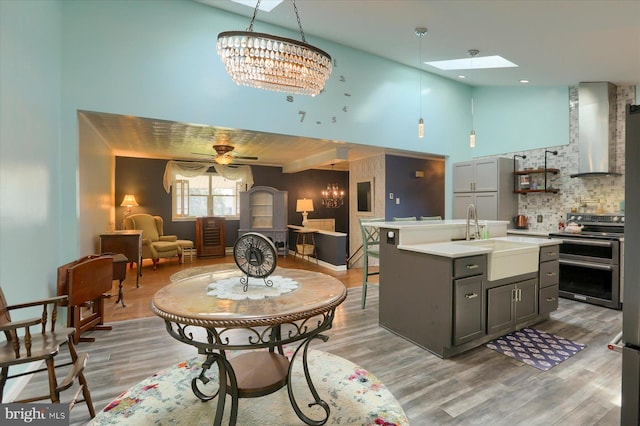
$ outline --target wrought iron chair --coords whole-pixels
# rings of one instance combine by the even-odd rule
[[[363,252],[363,274],[362,297],[362,309],[364,309],[366,303],[367,285],[374,285],[377,283],[371,283],[368,279],[370,276],[379,275],[379,271],[371,272],[369,269],[369,257],[379,258],[380,252],[380,242],[379,229],[378,227],[369,225],[368,223],[384,221],[384,218],[376,218],[372,219],[360,219],[360,224],[362,236]]]
[[[393,221],[415,221],[417,220],[416,216],[412,216],[410,217],[395,217],[394,216]]]
[[[74,328],[62,328],[56,329],[57,311],[58,304],[67,301],[67,296],[60,296],[37,301],[8,306],[4,295],[0,287],[0,330],[5,333],[6,341],[0,343],[0,401],[2,401],[5,385],[8,379],[48,371],[49,390],[48,394],[27,398],[11,402],[18,403],[26,403],[41,400],[50,399],[54,403],[60,403],[60,393],[70,388],[77,378],[79,385],[69,405],[70,411],[77,402],[86,402],[91,418],[95,417],[95,411],[92,402],[89,388],[83,372],[88,358],[86,353],[77,354],[73,341]],[[43,307],[39,317],[11,322],[10,311],[14,310],[38,307]],[[45,361],[46,367],[9,376],[9,368],[23,364]],[[60,346],[67,344],[71,361],[56,365],[53,360],[60,351]],[[62,381],[58,382],[56,375],[56,368],[69,366],[68,372]],[[30,327],[36,327],[40,330],[32,335]],[[81,392],[84,399],[78,400]]]

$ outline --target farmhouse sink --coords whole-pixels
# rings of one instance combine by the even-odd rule
[[[487,280],[492,281],[537,271],[539,264],[539,249],[538,245],[512,241],[488,239],[490,240],[483,240],[461,241],[460,244],[479,246],[491,249],[491,252],[487,253]]]

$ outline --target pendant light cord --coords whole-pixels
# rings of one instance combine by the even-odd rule
[[[419,38],[419,65],[418,69],[419,73],[419,82],[420,86],[419,99],[419,103],[420,117],[422,117],[422,40],[424,36],[428,33],[426,28],[419,27],[415,29],[415,33]]]

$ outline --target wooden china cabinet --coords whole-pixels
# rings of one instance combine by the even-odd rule
[[[246,192],[240,192],[240,223],[238,233],[239,237],[249,232],[257,232],[266,236],[274,243],[279,254],[286,256],[288,249],[287,207],[288,191],[280,191],[275,188],[266,186],[257,186]]]

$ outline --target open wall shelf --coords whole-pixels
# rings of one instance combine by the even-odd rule
[[[557,193],[558,189],[553,188],[529,189],[520,189],[518,184],[518,180],[517,176],[520,176],[536,174],[544,174],[544,178],[545,182],[547,181],[546,174],[557,174],[561,170],[554,168],[540,168],[538,169],[533,169],[518,171],[513,171],[514,177],[514,188],[513,192],[518,194],[539,193]]]

